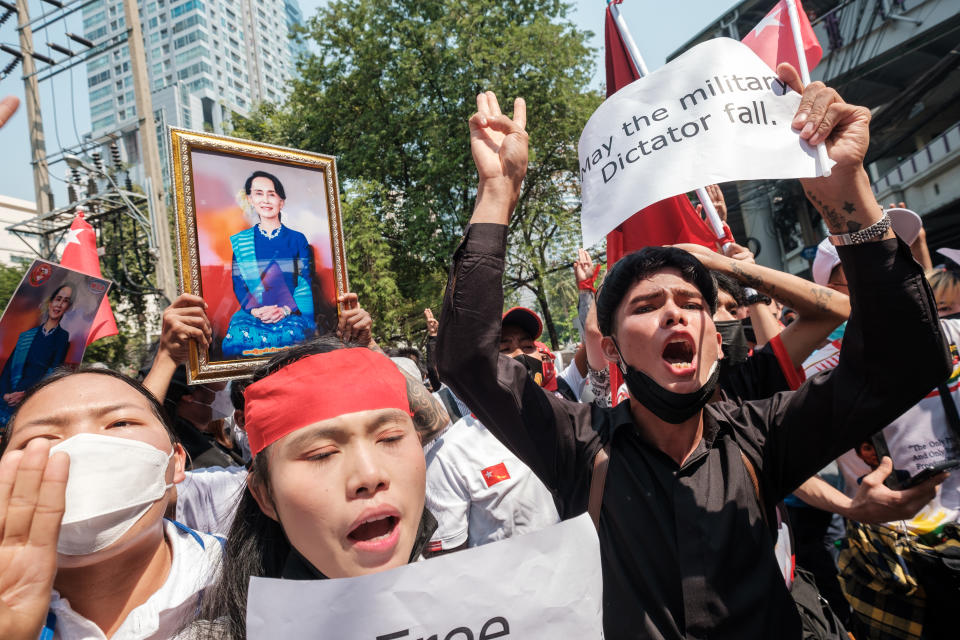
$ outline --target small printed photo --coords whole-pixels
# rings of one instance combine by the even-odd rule
[[[190,382],[228,379],[250,374],[257,364],[286,349],[336,328],[338,317],[337,298],[347,288],[333,158],[210,135],[172,129],[171,133],[177,201],[180,271],[185,291],[204,297],[214,337],[208,351],[191,346]]]
[[[89,335],[102,300],[109,288],[110,281],[86,275],[50,262],[35,259],[8,303],[0,322],[0,425],[5,425],[19,404],[27,390],[59,367],[76,367],[81,363]]]

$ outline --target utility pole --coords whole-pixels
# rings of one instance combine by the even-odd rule
[[[37,214],[42,215],[53,209],[53,196],[50,186],[49,171],[47,163],[36,69],[33,54],[32,30],[30,26],[29,12],[27,0],[17,0],[19,42],[22,55],[23,73],[27,118],[32,154],[32,160]],[[44,235],[41,241],[41,252],[48,258],[53,250],[48,236]]]
[[[164,196],[160,160],[148,73],[137,0],[123,0],[128,36],[127,41],[129,49],[136,108],[139,118],[139,134],[141,154],[147,183],[145,187],[148,195],[152,230],[154,234],[158,253],[156,267],[157,285],[170,302],[175,298],[177,289],[170,238],[170,230]]]

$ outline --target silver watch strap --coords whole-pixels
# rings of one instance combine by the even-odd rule
[[[835,246],[842,246],[860,244],[881,239],[886,233],[892,224],[888,214],[884,213],[880,220],[866,228],[854,232],[843,234],[834,234],[829,236],[831,243]]]

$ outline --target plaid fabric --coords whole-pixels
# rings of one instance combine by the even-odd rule
[[[868,525],[847,521],[847,535],[842,544],[838,559],[839,579],[853,611],[866,637],[872,640],[920,640],[923,628],[922,624],[926,597],[923,589],[909,569],[910,543],[909,536],[879,525]]]
[[[923,536],[918,537],[882,526],[847,522],[847,536],[843,542],[838,560],[839,578],[852,609],[864,628],[866,638],[880,640],[920,639],[922,635],[925,610],[929,594],[935,599],[951,601],[960,586],[960,527],[955,523],[949,523]]]

